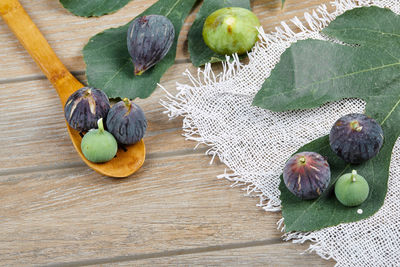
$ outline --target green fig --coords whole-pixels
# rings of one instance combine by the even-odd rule
[[[215,52],[219,54],[223,54],[230,55],[236,53],[240,55],[245,53],[253,47],[258,38],[258,32],[257,27],[259,27],[260,23],[256,15],[248,9],[237,7],[226,7],[218,10],[209,15],[205,21],[203,28],[203,38],[207,46]]]
[[[352,173],[348,173],[341,176],[337,181],[335,185],[335,193],[337,200],[345,206],[354,207],[352,206],[357,206],[363,203],[367,198],[369,194],[369,187],[367,181],[361,175],[357,174],[356,170],[353,170]]]
[[[100,118],[97,123],[98,125],[98,129],[92,129],[87,133],[83,136],[81,143],[81,149],[86,159],[92,162],[97,163],[101,163],[106,162],[112,159],[116,155],[118,147],[116,140],[112,134],[104,130],[102,118]]]

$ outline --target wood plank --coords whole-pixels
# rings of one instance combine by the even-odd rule
[[[0,170],[8,170],[20,167],[29,167],[62,163],[81,162],[73,147],[66,130],[63,111],[55,91],[47,80],[35,80],[17,83],[0,84],[1,93],[0,98],[0,120],[0,148],[6,153],[0,153]],[[191,149],[195,146],[195,142],[185,142],[181,135],[182,119],[169,120],[168,116],[162,113],[165,109],[159,104],[159,99],[165,97],[165,92],[159,88],[149,99],[139,99],[135,101],[144,109],[149,125],[145,140],[148,154],[171,150]],[[186,68],[193,68],[190,63],[173,66],[162,81],[165,88],[172,92],[176,92],[175,82],[187,82],[181,74]]]
[[[289,266],[303,267],[314,266],[334,266],[335,262],[332,260],[324,260],[314,253],[304,253],[309,244],[295,244],[287,242],[285,243],[273,244],[243,248],[218,250],[218,248],[214,248],[218,251],[211,250],[204,252],[203,251],[211,248],[205,248],[199,252],[187,254],[183,251],[177,251],[177,255],[168,255],[161,257],[151,258],[152,254],[148,255],[138,255],[135,260],[129,260],[109,263],[98,265],[103,267],[120,266],[272,266]],[[108,260],[111,261],[114,259],[104,259],[104,261]],[[93,263],[97,262],[93,259]]]
[[[122,25],[130,21],[131,18],[139,14],[156,1],[135,0],[129,3],[127,7],[114,14],[98,18],[92,18],[88,19],[75,16],[62,7],[59,1],[45,0],[38,0],[32,1],[26,0],[22,0],[21,3],[27,11],[49,42],[61,60],[70,70],[83,69],[83,61],[81,51],[91,36],[105,29]],[[1,39],[0,49],[2,55],[10,54],[14,60],[10,60],[3,58],[1,64],[2,70],[7,70],[7,72],[1,71],[0,78],[30,75],[34,75],[41,72],[12,34],[4,23],[0,23],[0,41]]]
[[[139,14],[156,1],[154,0],[135,0],[130,2],[127,6],[116,13],[98,18],[83,18],[74,16],[64,9],[58,1],[50,0],[21,0],[21,2],[60,58],[70,71],[83,71],[85,67],[81,51],[91,36],[108,28],[117,27],[126,23],[132,18]],[[0,23],[0,81],[6,81],[12,79],[24,77],[35,78],[41,72],[4,23]],[[252,4],[254,8],[254,12],[259,16],[260,21],[266,32],[273,31],[275,27],[280,25],[280,21],[287,20],[297,16],[304,22],[303,16],[304,12],[309,11],[322,3],[329,4],[330,0],[293,0],[287,1],[283,10],[279,0],[268,1],[262,0],[253,0]],[[186,20],[178,41],[177,56],[177,60],[181,62],[188,60],[189,56],[187,49],[187,34],[195,17],[195,13],[198,9],[198,6],[191,15]]]
[[[209,166],[209,158],[202,155],[185,155],[148,159],[138,173],[127,179],[117,179],[105,178],[83,167],[72,168],[67,171],[62,169],[39,172],[0,176],[0,189],[2,193],[0,200],[0,226],[2,230],[0,246],[0,262],[5,265],[41,264],[84,260],[96,258],[104,258],[143,253],[159,252],[174,249],[183,249],[270,239],[278,243],[281,233],[275,229],[280,213],[266,213],[261,209],[255,207],[255,200],[246,196],[238,188],[231,189],[228,181],[215,179],[224,167],[221,163]]]
[[[146,139],[148,158],[141,170],[130,178],[121,180],[105,178],[93,172],[84,165],[73,150],[65,129],[62,109],[54,91],[36,66],[3,23],[0,23],[0,115],[0,145],[2,153],[0,157],[0,226],[2,230],[0,245],[0,262],[5,265],[27,265],[81,261],[105,258],[114,259],[126,255],[147,255],[151,253],[163,253],[173,250],[207,248],[218,246],[229,248],[228,244],[245,244],[260,240],[266,240],[272,244],[279,242],[280,233],[276,229],[276,222],[281,216],[276,213],[266,213],[255,206],[256,200],[244,196],[239,189],[230,189],[228,181],[215,179],[226,167],[221,164],[208,165],[210,158],[203,155],[204,149],[190,154],[194,143],[184,141],[180,134],[181,119],[169,121],[158,101],[164,94],[159,88],[151,98],[138,102],[146,111],[150,124]],[[57,53],[69,69],[82,73],[85,66],[80,52],[90,36],[104,29],[123,24],[156,1],[134,0],[124,9],[114,14],[100,18],[85,19],[73,16],[60,6],[59,1],[41,0],[34,1],[20,0],[24,5]],[[311,8],[329,0],[288,0],[284,10],[280,10],[280,0],[267,1],[255,0],[252,4],[266,30],[272,30],[281,20],[299,16]],[[207,253],[203,255],[204,264],[235,263],[234,256],[245,265],[246,254],[258,255],[261,260],[253,261],[262,263],[265,252],[250,247],[248,251],[240,248],[232,257],[229,252]],[[173,92],[175,81],[184,81],[180,73],[187,67],[194,69],[190,64],[176,64],[164,76],[162,84]],[[323,261],[316,256],[303,262],[296,256],[299,246],[288,249],[277,247],[275,258],[283,257],[283,262],[305,263]],[[187,19],[179,40],[177,61],[184,62],[188,59],[186,36],[195,13]],[[165,257],[142,263],[147,265],[201,262],[201,253],[184,258],[169,259]],[[15,172],[1,173],[5,170],[18,170]],[[20,79],[20,82],[7,83]]]

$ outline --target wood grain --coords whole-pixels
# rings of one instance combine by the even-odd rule
[[[0,97],[0,114],[8,114],[0,117],[0,147],[8,153],[0,153],[0,171],[10,170],[20,167],[29,167],[62,163],[80,162],[80,159],[71,145],[65,125],[63,110],[56,93],[47,80],[35,80],[17,83],[0,84],[2,93]],[[164,91],[158,88],[151,98],[136,101],[144,109],[149,125],[145,140],[148,154],[164,151],[173,151],[181,149],[191,149],[196,144],[189,142],[185,142],[181,134],[182,119],[169,120],[168,115],[161,113],[165,110],[159,103],[159,99],[165,96]],[[175,65],[168,71],[162,80],[163,84],[173,93],[177,91],[174,87],[176,82],[188,82],[181,74],[187,68],[194,69],[189,63]]]
[[[108,28],[124,25],[155,2],[155,0],[133,0],[126,7],[115,13],[98,18],[83,18],[72,15],[62,7],[59,1],[49,0],[21,0],[22,4],[44,35],[62,61],[70,71],[83,71],[85,67],[81,52],[84,46],[92,36]],[[29,76],[36,79],[39,72],[37,67],[26,53],[7,27],[1,21],[0,23],[0,67],[0,81],[1,81]],[[309,12],[318,6],[322,3],[329,5],[330,0],[292,0],[286,2],[284,9],[281,9],[280,0],[253,0],[252,4],[254,11],[259,17],[260,21],[266,32],[274,31],[275,27],[279,26],[281,21],[287,21],[297,16],[304,22],[303,16],[304,12]],[[186,19],[178,40],[177,57],[178,62],[188,62],[189,55],[187,49],[187,43],[186,38],[191,24],[195,17],[195,11]]]
[[[216,180],[216,176],[224,172],[225,166],[217,161],[209,166],[210,157],[203,155],[207,148],[203,146],[193,151],[194,142],[185,141],[181,135],[182,118],[169,120],[158,100],[166,94],[159,88],[150,98],[137,101],[144,109],[149,122],[149,129],[146,135],[147,160],[140,171],[127,179],[117,180],[104,177],[90,170],[80,159],[72,147],[65,128],[62,108],[55,92],[27,53],[1,20],[0,22],[0,142],[0,232],[0,265],[21,266],[51,264],[64,266],[107,263],[111,265],[146,266],[190,265],[301,266],[311,265],[332,266],[335,262],[323,260],[314,254],[299,256],[308,245],[297,245],[280,241],[281,233],[276,230],[276,222],[282,216],[278,213],[267,213],[256,206],[258,199],[249,198],[238,188],[231,189],[227,180]],[[20,0],[57,54],[69,69],[83,75],[85,66],[80,51],[91,36],[107,28],[121,26],[150,6],[156,0],[134,0],[117,13],[98,18],[85,19],[74,16],[60,6],[59,1],[47,0]],[[330,0],[287,0],[284,10],[280,10],[280,0],[253,0],[252,5],[266,31],[274,30],[280,21],[299,16],[322,3],[328,4]],[[175,82],[189,83],[181,74],[186,68],[196,71],[188,61],[186,35],[195,16],[194,11],[186,20],[178,42],[177,62],[162,78],[161,84],[172,93],[176,93]],[[84,75],[77,78],[85,83]]]
[[[298,257],[307,249],[307,244],[279,243],[281,244],[274,244],[234,249],[214,250],[206,251],[210,248],[204,248],[205,252],[201,251],[200,253],[187,254],[183,251],[175,252],[179,255],[163,256],[164,257],[151,258],[152,254],[146,256],[150,258],[143,259],[138,257],[134,260],[121,261],[116,263],[101,264],[102,267],[121,266],[264,266],[268,267],[283,266],[291,267],[294,266],[298,267],[319,266],[332,266],[333,260],[328,261],[321,258],[316,258],[314,255],[306,253],[301,255],[302,259],[300,262]]]
[[[21,44],[28,52],[57,91],[63,105],[72,93],[82,87],[82,85],[66,68],[56,55],[37,27],[26,12],[18,0],[3,0],[0,4],[0,14],[3,20],[14,34]]]
[[[51,83],[57,92],[62,106],[66,104],[72,94],[85,86],[77,80],[66,68],[58,58],[36,25],[35,25],[18,0],[3,0],[0,4],[0,14],[19,41],[31,56]],[[143,165],[145,158],[145,147],[143,139],[133,144],[127,145],[124,148],[118,147],[116,154],[112,159],[102,163],[95,163],[89,160],[85,157],[81,148],[81,142],[82,138],[79,131],[75,130],[66,122],[66,127],[73,145],[76,151],[81,158],[90,168],[103,175],[111,177],[126,177],[134,173]]]
[[[245,242],[254,240],[273,239],[278,242],[281,234],[276,228],[276,222],[279,218],[279,214],[266,214],[262,210],[255,208],[254,200],[245,196],[238,190],[230,190],[228,181],[214,179],[223,167],[220,163],[209,166],[209,158],[197,154],[155,158],[147,160],[140,171],[128,179],[112,179],[103,177],[84,167],[71,168],[67,172],[63,169],[17,175],[0,176],[0,189],[2,193],[0,213],[0,228],[2,232],[0,246],[0,257],[2,264],[40,264],[112,257],[123,255],[156,252],[177,249]]]

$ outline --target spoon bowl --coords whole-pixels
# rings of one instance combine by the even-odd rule
[[[63,108],[70,94],[84,86],[70,73],[58,58],[46,40],[21,5],[18,0],[0,0],[0,14],[21,43],[38,65],[57,91]],[[78,132],[70,127],[67,122],[67,129],[73,144],[79,155],[86,164],[98,173],[111,177],[126,177],[134,173],[143,165],[145,158],[145,146],[143,140],[135,144],[118,149],[116,157],[105,163],[94,163],[87,160],[84,156],[81,150],[81,142],[82,138]]]

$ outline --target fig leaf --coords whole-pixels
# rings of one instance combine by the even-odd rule
[[[377,212],[383,204],[387,191],[390,162],[393,148],[400,132],[400,17],[388,9],[373,7],[363,7],[348,11],[336,18],[322,33],[348,45],[343,45],[327,41],[309,40],[300,41],[294,44],[283,53],[280,61],[253,100],[253,105],[275,111],[282,111],[317,107],[325,103],[346,98],[360,98],[366,101],[365,113],[381,124],[384,134],[384,145],[377,156],[359,165],[350,165],[343,162],[330,149],[328,135],[301,147],[299,151],[314,151],[328,158],[332,174],[330,187],[315,201],[301,201],[291,194],[284,185],[282,179],[280,185],[283,215],[285,223],[285,231],[311,231],[348,222],[352,222],[367,218]],[[337,201],[332,191],[335,181],[343,174],[352,170],[353,168],[368,181],[371,191],[366,201],[358,207],[345,207]],[[358,208],[363,210],[362,214],[357,213]]]
[[[169,51],[165,57],[153,67],[148,70],[139,76],[134,76],[134,67],[127,48],[127,33],[130,22],[122,27],[108,29],[92,37],[83,49],[84,60],[86,64],[86,73],[90,86],[101,89],[107,94],[109,98],[127,98],[132,99],[149,97],[156,87],[162,76],[169,67],[172,66],[175,60],[178,36],[184,21],[197,0],[159,0],[154,4],[138,16],[157,14],[166,16],[173,23],[175,30],[175,39]]]
[[[126,4],[132,0],[60,0],[60,2],[63,6],[65,8],[73,14],[77,16],[85,17],[89,17],[96,16],[96,17],[115,12],[126,5]]]
[[[188,49],[190,54],[190,58],[193,64],[198,67],[203,65],[209,62],[212,63],[226,60],[225,59],[225,55],[221,55],[216,53],[209,48],[205,43],[203,39],[202,32],[204,23],[206,19],[210,14],[219,9],[226,7],[240,7],[245,8],[250,10],[250,0],[204,0],[202,5],[199,11],[196,16],[196,18],[191,27],[188,34]]]

